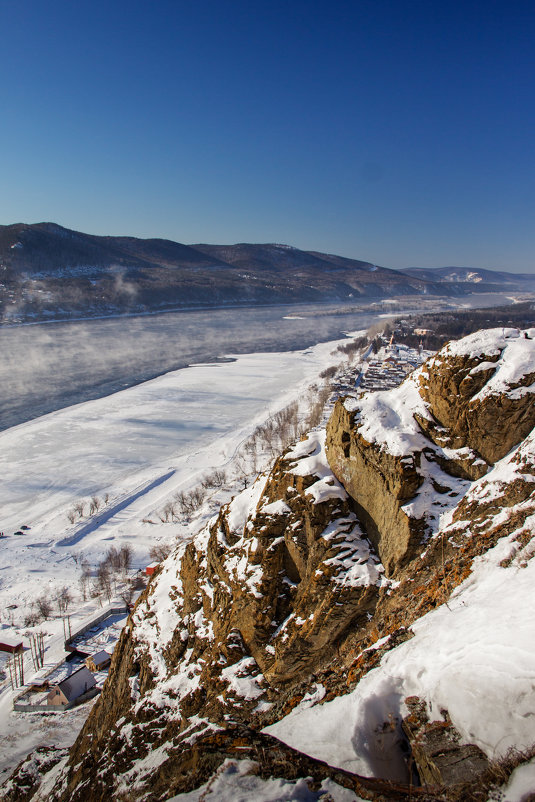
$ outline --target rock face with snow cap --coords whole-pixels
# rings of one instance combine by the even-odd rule
[[[517,329],[494,329],[480,332],[450,343],[428,362],[427,369],[421,373],[421,394],[436,421],[445,429],[453,448],[469,447],[479,454],[488,464],[493,464],[503,457],[531,431],[535,422],[534,409],[535,374],[534,355],[535,329],[521,332]]]
[[[333,471],[354,501],[357,512],[389,575],[412,558],[424,535],[424,520],[407,515],[403,509],[403,504],[413,498],[423,480],[418,472],[419,456],[399,454],[382,451],[360,434],[355,424],[354,412],[340,401],[336,405],[328,425],[327,450]]]
[[[324,453],[324,432],[314,432],[277,460],[271,472],[234,498],[196,538],[167,559],[143,595],[117,647],[110,678],[73,751],[65,774],[68,791],[57,798],[100,799],[112,788],[115,795],[132,785],[141,790],[168,775],[194,741],[213,730],[246,721],[260,724],[272,708],[291,696],[292,690],[337,651],[337,641],[372,615],[384,579],[383,570],[349,505],[347,494],[329,470]],[[87,796],[88,777],[94,774],[91,795]],[[120,772],[115,759],[111,766],[110,755],[120,755]]]
[[[327,428],[326,450],[332,470],[353,499],[359,516],[382,561],[389,576],[393,576],[417,555],[442,514],[457,503],[464,491],[465,482],[482,478],[490,467],[529,433],[535,423],[535,330],[497,329],[477,333],[450,343],[396,389],[338,401]]]

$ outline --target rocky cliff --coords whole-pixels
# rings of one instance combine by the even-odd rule
[[[399,667],[382,677],[382,666],[406,653],[416,655],[423,622],[462,591],[482,557],[506,577],[531,562],[535,496],[534,405],[535,331],[501,330],[474,335],[445,348],[395,390],[337,401],[326,431],[314,431],[280,457],[270,472],[234,498],[190,543],[179,545],[151,581],[122,632],[105,688],[68,757],[59,761],[32,799],[77,800],[164,800],[210,783],[230,761],[252,760],[247,771],[262,777],[308,777],[342,786],[364,799],[436,799],[440,790],[423,790],[411,770],[415,760],[424,781],[450,785],[448,798],[469,799],[473,785],[489,775],[486,756],[499,757],[498,743],[531,745],[528,702],[519,702],[519,718],[509,724],[505,713],[486,743],[477,724],[467,723],[456,697],[430,690],[416,657],[406,658],[407,678]],[[417,726],[411,718],[417,706],[424,722],[425,704],[448,710],[448,747],[474,745],[448,755],[447,766],[457,764],[453,775],[435,755],[423,754],[421,741],[435,744],[439,724]],[[338,702],[361,705],[358,720],[348,729],[333,713]],[[463,681],[473,696],[474,675],[468,669]],[[424,697],[404,705],[404,696]]]
[[[389,575],[394,575],[416,556],[447,510],[455,506],[466,492],[467,482],[477,480],[529,434],[534,425],[535,353],[532,330],[521,333],[515,328],[480,332],[449,344],[395,390],[370,394],[362,399],[348,398],[338,401],[327,427],[327,457],[334,473],[354,500],[361,520]]]

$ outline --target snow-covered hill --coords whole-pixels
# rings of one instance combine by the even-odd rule
[[[267,799],[336,799],[460,800],[500,799],[517,802],[535,787],[535,651],[532,596],[535,547],[535,331],[502,328],[469,337],[446,347],[394,390],[338,400],[325,431],[317,429],[283,452],[270,471],[220,509],[191,543],[179,545],[164,562],[142,596],[116,648],[108,683],[68,757],[59,757],[34,798],[90,802],[128,795],[145,800],[220,798]]]

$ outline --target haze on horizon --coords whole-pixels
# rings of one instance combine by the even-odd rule
[[[87,233],[166,238],[184,243],[276,242],[353,257],[392,267],[461,265],[535,273],[535,161],[532,140],[535,119],[534,56],[535,10],[530,2],[405,3],[388,0],[319,3],[246,2],[189,4],[167,0],[151,5],[141,2],[74,4],[62,0],[49,4],[29,0],[20,5],[3,4],[3,44],[0,54],[4,123],[0,131],[4,191],[0,198],[0,223],[52,221]]]

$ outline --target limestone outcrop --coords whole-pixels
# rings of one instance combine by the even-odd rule
[[[490,466],[501,459],[517,444],[529,434],[534,424],[534,406],[535,374],[532,346],[535,330],[502,329],[478,332],[457,342],[451,342],[432,358],[420,376],[420,393],[436,421],[446,429],[452,448],[469,448],[475,450]]]
[[[407,515],[403,509],[403,504],[414,497],[423,481],[418,469],[420,462],[420,454],[400,455],[381,450],[361,436],[355,422],[355,411],[347,409],[342,401],[338,401],[328,424],[326,445],[328,457],[333,472],[353,499],[358,516],[375,548],[382,558],[386,571],[390,574],[414,557],[421,544],[425,531],[425,520]]]
[[[480,332],[448,345],[396,389],[338,401],[327,427],[326,451],[331,468],[353,500],[359,517],[389,576],[394,576],[420,552],[431,533],[437,529],[441,516],[458,503],[470,482],[479,479],[499,460],[527,436],[535,424],[535,330],[500,329]]]

